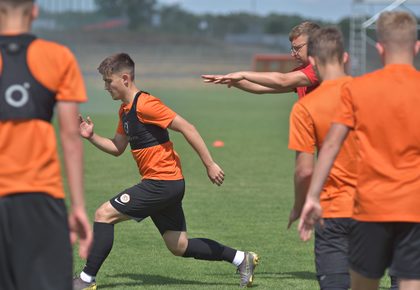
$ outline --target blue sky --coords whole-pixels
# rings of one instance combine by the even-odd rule
[[[226,13],[242,11],[253,12],[264,15],[274,12],[289,14],[298,14],[304,17],[326,20],[334,22],[351,14],[352,0],[157,0],[163,4],[171,4],[178,3],[183,8],[192,12],[199,13]],[[381,5],[372,5],[365,8],[373,14],[386,7]],[[419,15],[419,11],[420,5],[410,6],[410,8],[413,8],[413,12]],[[387,0],[390,4],[393,0]]]

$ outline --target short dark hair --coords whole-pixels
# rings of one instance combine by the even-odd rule
[[[135,65],[133,61],[130,56],[126,53],[117,53],[106,58],[101,62],[98,68],[99,73],[106,76],[113,74],[118,73],[125,71],[128,71],[132,80],[134,80],[135,72]]]
[[[291,42],[298,37],[302,35],[306,35],[309,36],[320,28],[321,27],[317,24],[313,22],[309,21],[305,21],[301,23],[292,28],[292,29],[289,34],[289,38],[290,42]]]
[[[315,58],[323,65],[330,62],[334,61],[343,62],[343,55],[345,51],[344,46],[343,36],[341,32],[338,28],[334,27],[325,27],[321,28],[309,36],[308,43],[308,56],[311,56]]]

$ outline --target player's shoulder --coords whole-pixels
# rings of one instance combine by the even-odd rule
[[[161,102],[159,98],[156,97],[150,93],[142,90],[139,95],[137,102],[137,106],[136,108],[138,112],[142,113],[151,109],[157,104]]]
[[[119,114],[120,118],[125,111],[125,108],[128,106],[123,103],[121,103],[119,108],[118,111],[118,116]]]
[[[54,57],[58,58],[62,61],[65,61],[69,59],[74,59],[74,56],[70,49],[66,46],[57,42],[40,38],[36,38],[31,45],[31,48],[35,53],[40,54],[48,55],[48,57]]]
[[[382,68],[380,69],[366,73],[362,75],[353,77],[353,81],[352,79],[350,86],[364,86],[367,84],[376,84],[378,80],[380,82],[384,80],[383,78],[387,75],[386,71]]]
[[[49,40],[42,38],[35,38],[34,43],[36,43],[40,45],[42,45],[53,48],[54,49],[69,49],[66,46],[55,41]]]
[[[324,81],[314,90],[308,94],[299,101],[303,106],[309,109],[316,107],[321,106],[327,102],[330,102],[334,100],[334,98],[339,98],[341,93],[342,88],[352,82],[353,78],[350,76],[341,77],[336,79]]]
[[[328,82],[324,81],[313,90],[306,95],[302,98],[300,99],[298,103],[299,103],[303,106],[311,106],[311,104],[319,102],[319,98],[322,98],[331,88],[331,86],[326,84]]]
[[[137,102],[141,102],[143,104],[151,104],[162,103],[161,99],[150,93],[145,91],[141,91],[141,93],[139,97],[139,101]]]
[[[138,99],[138,103],[142,103],[144,106],[144,104],[159,100],[160,99],[156,97],[150,93],[146,91],[140,91],[140,93]]]
[[[310,110],[308,109],[311,107],[310,102],[306,101],[304,101],[305,98],[298,100],[293,106],[291,111],[290,114],[291,117],[295,117],[304,113],[305,114],[309,114]]]
[[[139,96],[142,98],[148,99],[157,98],[155,97],[150,93],[146,91],[141,90],[139,93]]]

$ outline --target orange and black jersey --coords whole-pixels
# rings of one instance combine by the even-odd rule
[[[37,38],[29,34],[0,36],[0,93],[0,196],[28,192],[44,192],[56,198],[64,198],[64,192],[62,183],[54,129],[50,122],[53,114],[53,109],[56,102],[83,102],[87,99],[84,85],[81,74],[76,61],[69,49],[56,43]]]
[[[54,96],[55,94],[36,80],[29,70],[26,62],[27,48],[36,38],[32,35],[24,35],[17,37],[0,37],[0,50],[2,57],[3,72],[1,76],[0,81],[0,96],[0,120],[18,120],[41,119],[50,122],[53,112],[55,101]]]
[[[127,105],[122,104],[119,111],[120,121],[118,126],[117,133],[128,136],[129,141],[133,157],[137,164],[140,173],[144,179],[171,180],[183,179],[180,160],[173,148],[173,144],[169,139],[167,128],[176,116],[176,113],[166,106],[157,98],[145,92],[138,92],[131,103]]]

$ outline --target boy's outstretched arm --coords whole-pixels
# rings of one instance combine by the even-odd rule
[[[214,162],[208,149],[204,141],[199,133],[194,126],[184,119],[181,116],[177,115],[168,127],[169,128],[175,131],[182,133],[185,138],[188,142],[198,154],[203,163],[206,168],[209,179],[215,184],[219,186],[223,184],[224,178],[224,173],[222,169]]]

